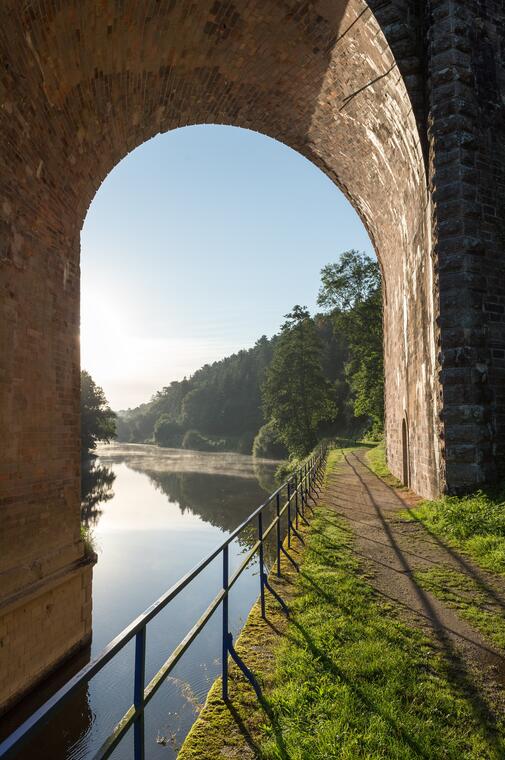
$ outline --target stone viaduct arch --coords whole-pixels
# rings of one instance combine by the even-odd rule
[[[389,464],[395,475],[402,476],[402,420],[408,414],[411,487],[426,496],[469,488],[497,476],[503,445],[503,381],[505,365],[503,263],[504,163],[497,154],[504,129],[502,42],[505,8],[501,0],[233,0],[3,0],[0,6],[0,447],[0,709],[11,703],[62,658],[91,637],[91,566],[84,557],[79,531],[79,275],[80,229],[88,207],[103,178],[127,153],[155,134],[186,124],[223,123],[255,129],[286,143],[320,166],[348,196],[370,232],[384,273],[387,442]]]

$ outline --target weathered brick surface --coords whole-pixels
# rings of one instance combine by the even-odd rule
[[[91,641],[91,604],[92,564],[80,563],[56,578],[48,578],[42,590],[29,590],[19,598],[0,606],[0,692],[2,699],[0,714],[38,682],[54,668],[55,663],[60,662],[71,653]]]
[[[104,177],[127,153],[155,134],[188,124],[223,123],[254,129],[283,141],[321,167],[350,198],[373,240],[384,273],[387,443],[391,469],[402,474],[402,422],[408,420],[411,485],[424,496],[469,487],[496,476],[503,453],[505,412],[504,277],[504,133],[503,0],[313,0],[202,0],[195,4],[184,0],[4,0],[0,5],[0,447],[0,598],[6,598],[69,567],[83,555],[79,535],[79,235],[86,211]]]

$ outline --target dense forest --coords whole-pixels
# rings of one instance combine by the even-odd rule
[[[269,339],[263,335],[253,347],[201,368],[189,378],[174,382],[156,393],[152,400],[136,408],[117,413],[117,439],[126,442],[153,442],[159,445],[191,449],[251,453],[252,449],[259,456],[304,455],[323,435],[381,434],[383,413],[382,322],[381,278],[378,264],[362,253],[348,250],[335,264],[330,264],[322,270],[322,282],[318,300],[323,312],[312,318],[304,307],[294,306],[279,334]]]
[[[261,388],[266,370],[272,359],[275,341],[262,337],[252,349],[245,350],[210,365],[206,365],[189,378],[174,382],[156,393],[151,401],[134,409],[119,413],[117,423],[118,440],[133,442],[153,441],[161,445],[196,449],[223,450],[234,450],[250,454],[254,437],[264,422],[261,397]]]

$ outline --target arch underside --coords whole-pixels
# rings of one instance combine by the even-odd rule
[[[0,326],[3,399],[0,436],[6,441],[2,495],[10,513],[0,540],[0,576],[7,596],[80,561],[82,554],[79,532],[79,236],[86,211],[104,177],[127,153],[156,134],[189,124],[218,123],[253,129],[280,140],[312,160],[344,191],[366,224],[384,273],[387,443],[391,470],[402,476],[402,413],[408,412],[411,487],[427,497],[440,491],[437,430],[437,399],[430,213],[422,151],[412,102],[392,52],[369,6],[361,0],[323,0],[314,3],[201,0],[197,3],[75,0],[20,3],[8,0],[0,12],[0,48],[5,63],[0,83],[0,185],[0,269],[5,316]]]

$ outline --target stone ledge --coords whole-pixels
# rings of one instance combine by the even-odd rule
[[[11,612],[20,605],[28,603],[38,596],[53,589],[70,578],[81,572],[83,567],[96,564],[97,558],[96,554],[82,557],[81,559],[61,569],[42,579],[31,584],[20,591],[19,590],[0,602],[0,617]]]
[[[82,648],[90,643],[92,634],[91,619],[91,595],[92,569],[95,562],[95,555],[91,555],[56,573],[48,579],[33,584],[23,592],[13,595],[0,606],[0,715],[4,714],[36,688]]]

